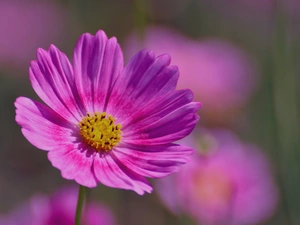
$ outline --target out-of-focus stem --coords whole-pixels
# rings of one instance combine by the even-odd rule
[[[147,0],[135,0],[134,3],[134,23],[135,27],[137,30],[139,37],[140,40],[143,40],[145,25],[146,27],[147,17],[147,8],[148,4]]]
[[[299,140],[300,136],[299,127],[300,126],[297,109],[296,78],[293,68],[291,47],[289,45],[288,34],[288,20],[284,4],[286,0],[277,0],[275,7],[275,14],[274,47],[273,45],[274,53],[273,90],[273,95],[276,124],[276,128],[278,140],[278,145],[277,149],[278,157],[278,162],[280,165],[280,173],[283,191],[283,204],[285,205],[286,213],[289,224],[300,224],[300,219],[298,215],[296,203],[299,198],[297,194],[297,186],[300,175],[300,167],[298,162],[299,158]]]
[[[79,188],[77,204],[76,210],[75,221],[75,225],[80,225],[81,223],[81,219],[82,211],[84,200],[85,195],[86,187],[80,185]]]

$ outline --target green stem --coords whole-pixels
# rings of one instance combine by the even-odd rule
[[[82,211],[84,200],[86,189],[86,187],[80,185],[79,188],[77,204],[76,210],[75,221],[75,225],[80,225],[81,223],[81,217]]]
[[[277,154],[280,171],[282,186],[283,198],[282,202],[284,207],[287,221],[288,224],[299,224],[300,220],[298,214],[300,207],[297,203],[300,199],[297,195],[293,194],[297,192],[297,181],[300,169],[298,161],[299,155],[298,150],[300,146],[299,139],[300,135],[297,102],[296,75],[293,69],[293,56],[289,40],[288,24],[289,20],[286,10],[284,0],[277,0],[275,3],[275,18],[274,53],[274,60],[273,87],[273,93],[276,124],[276,129],[278,140]]]
[[[147,23],[147,12],[146,10],[148,6],[148,2],[145,0],[135,0],[134,3],[134,23],[138,33],[140,39],[143,40],[144,34],[144,30]]]

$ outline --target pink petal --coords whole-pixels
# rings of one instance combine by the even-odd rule
[[[37,102],[27,98],[23,97],[18,97],[15,103],[16,109],[16,121],[22,128],[22,132],[28,141],[38,148],[45,150],[52,150],[58,148],[62,144],[73,141],[75,139],[72,136],[74,129],[73,125],[71,124],[56,113],[51,109]]]
[[[179,170],[179,166],[189,161],[189,156],[194,152],[191,148],[175,144],[166,144],[168,145],[154,146],[134,146],[132,145],[124,147],[122,146],[114,148],[114,153],[122,163],[132,170],[141,175],[146,177],[157,178],[164,177]]]
[[[112,152],[103,156],[99,155],[95,156],[94,167],[94,171],[97,178],[101,183],[107,186],[129,190],[132,190],[141,195],[142,195],[146,192],[150,193],[152,190],[152,188],[148,181],[143,177],[139,175],[133,171],[129,169],[119,161],[119,160]]]
[[[78,95],[73,79],[73,71],[69,61],[64,53],[60,52],[55,46],[51,45],[48,51],[41,49],[38,50],[37,53],[38,60],[32,61],[30,67],[29,71],[30,75],[30,79],[33,87],[38,96],[50,107],[59,114],[66,119],[71,121],[76,124],[82,116],[82,104],[78,100]]]
[[[143,50],[131,59],[131,60],[118,78],[112,92],[108,106],[107,111],[123,121],[125,119],[137,110],[146,106],[154,97],[157,98],[175,89],[179,74],[177,66],[169,66],[170,62],[170,57],[166,54],[155,58],[154,52]],[[119,107],[115,107],[116,104]]]
[[[94,187],[97,185],[97,181],[94,175],[93,170],[93,154],[89,154],[88,146],[84,144],[80,143],[71,143],[63,146],[59,149],[52,151],[48,152],[48,159],[51,161],[52,165],[61,171],[61,174],[65,179],[74,180],[81,185],[88,187]]]
[[[193,98],[193,93],[189,90],[178,90],[170,93],[162,97],[156,98],[149,102],[147,102],[147,107],[141,107],[125,119],[122,122],[122,130],[126,136],[126,133],[130,134],[130,132],[135,131],[139,128],[146,125],[158,120],[164,116],[177,109],[191,102]]]
[[[191,102],[163,116],[155,115],[150,115],[147,119],[147,124],[145,121],[138,123],[134,126],[130,128],[127,128],[131,131],[123,131],[123,137],[122,141],[126,143],[137,145],[157,145],[170,143],[181,139],[189,134],[194,128],[199,119],[199,117],[195,112],[200,108],[201,104],[196,102]]]
[[[75,79],[76,85],[79,91],[80,97],[85,107],[86,111],[90,112],[99,111],[105,111],[105,107],[113,85],[117,76],[118,76],[123,68],[123,55],[119,45],[115,37],[108,39],[105,33],[100,30],[93,36],[87,33],[82,35],[79,39],[75,48],[73,59]]]

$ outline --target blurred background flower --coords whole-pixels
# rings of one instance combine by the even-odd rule
[[[256,224],[269,218],[274,214],[278,201],[278,193],[276,185],[274,183],[269,162],[266,156],[258,148],[251,145],[242,143],[231,133],[225,130],[219,130],[215,131],[194,133],[190,138],[186,139],[181,142],[194,147],[197,151],[191,163],[184,166],[181,172],[157,182],[159,193],[164,203],[175,213],[184,213],[192,216],[200,224],[208,225],[225,224],[237,225]]]
[[[38,194],[34,195],[31,199],[24,203],[19,206],[7,215],[0,216],[0,225],[5,225],[74,225],[75,219],[75,214],[77,199],[77,189],[72,187],[66,187],[59,190],[51,196],[47,196],[43,194]],[[88,202],[84,207],[82,216],[82,220],[83,224],[94,225],[115,225],[114,219],[112,214],[109,209],[105,206],[95,202]]]
[[[6,1],[0,0],[0,27],[1,31],[0,42],[0,63],[1,67],[9,69],[18,68],[27,68],[29,64],[30,60],[34,59],[36,54],[36,49],[40,47],[44,48],[48,48],[49,45],[54,42],[59,45],[67,41],[65,38],[70,31],[72,27],[69,21],[70,13],[54,1],[40,1],[24,0],[22,1],[18,0]]]

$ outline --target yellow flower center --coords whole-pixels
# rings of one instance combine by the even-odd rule
[[[86,113],[88,114],[84,117],[79,124],[80,130],[80,134],[83,138],[84,142],[95,148],[98,151],[106,151],[106,152],[110,150],[120,142],[121,136],[121,124],[114,124],[115,118],[109,114],[108,118],[105,112],[101,113],[97,112],[93,114]]]

